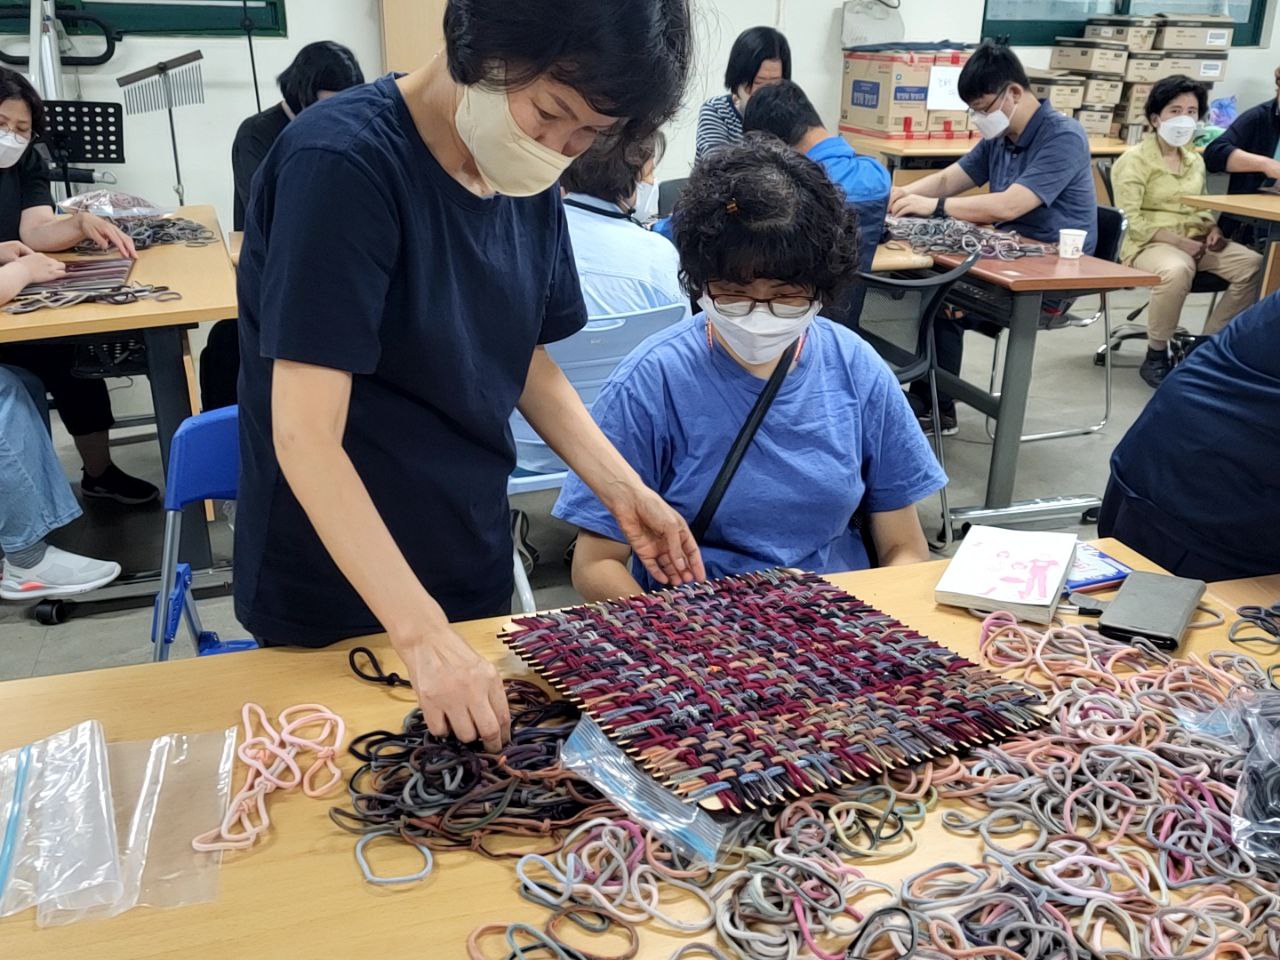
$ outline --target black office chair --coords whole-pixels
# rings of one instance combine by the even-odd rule
[[[1128,228],[1127,218],[1121,210],[1108,206],[1099,206],[1097,213],[1097,241],[1094,254],[1098,258],[1118,263]],[[1099,421],[1086,427],[1068,428],[1021,436],[1021,442],[1032,442],[1088,435],[1100,431],[1110,420],[1112,409],[1112,367],[1110,353],[1103,349],[1105,372],[1104,380],[1105,398],[1103,415]],[[1100,294],[1099,309],[1087,317],[1068,313],[1056,317],[1046,316],[1041,318],[1040,329],[1086,328],[1102,320],[1104,331],[1104,348],[1112,339],[1109,294],[1105,291]],[[1000,360],[1000,346],[1003,329],[995,334],[996,345],[993,351],[990,391],[995,394]],[[987,417],[986,430],[989,437],[995,438],[992,420]]]
[[[659,217],[669,217],[688,183],[688,177],[660,182],[659,187]]]
[[[858,332],[889,366],[900,384],[907,384],[927,376],[930,390],[933,433],[938,461],[945,468],[936,376],[937,369],[933,338],[933,326],[950,290],[972,267],[980,255],[975,253],[951,271],[918,278],[907,278],[866,272],[859,275],[859,282],[865,289],[865,298],[859,318]],[[943,546],[950,544],[953,538],[947,491],[945,486],[940,493],[943,522],[940,540]]]
[[[1137,324],[1137,320],[1148,307],[1144,304],[1127,315],[1126,319],[1095,353],[1094,360],[1095,365],[1107,367],[1108,389],[1110,384],[1110,354],[1117,352],[1126,340],[1147,340],[1147,329],[1145,324]],[[1192,282],[1191,293],[1212,293],[1208,314],[1212,316],[1219,295],[1229,289],[1229,282],[1212,273],[1198,272]],[[1115,202],[1112,180],[1112,173],[1114,162],[1113,158],[1098,158],[1094,163],[1107,192],[1110,203],[1114,206]]]

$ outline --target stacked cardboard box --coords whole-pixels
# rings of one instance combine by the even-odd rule
[[[931,71],[936,66],[963,66],[970,54],[965,51],[869,51],[852,49],[844,51],[843,84],[840,124],[841,132],[853,136],[871,136],[901,139],[967,139],[970,135],[967,111],[930,111],[927,106]]]

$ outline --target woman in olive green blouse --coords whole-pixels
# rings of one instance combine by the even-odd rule
[[[1197,272],[1204,271],[1221,277],[1230,284],[1205,326],[1205,334],[1213,334],[1256,300],[1261,278],[1262,256],[1224,237],[1211,212],[1193,209],[1182,202],[1182,197],[1205,192],[1206,174],[1204,160],[1190,145],[1201,117],[1207,113],[1207,87],[1185,76],[1174,76],[1155,83],[1144,108],[1153,131],[1116,161],[1112,177],[1116,203],[1128,217],[1129,229],[1121,256],[1127,264],[1160,275],[1161,283],[1152,290],[1148,321],[1148,352],[1139,372],[1146,383],[1157,388],[1169,371],[1168,342],[1178,326],[1183,306]]]

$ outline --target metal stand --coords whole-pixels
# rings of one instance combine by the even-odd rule
[[[49,99],[45,101],[48,129],[45,140],[52,162],[57,166],[69,198],[72,194],[72,180],[81,181],[84,174],[88,174],[87,182],[92,182],[92,171],[71,170],[72,163],[107,164],[121,164],[125,163],[123,109],[119,103],[109,102],[75,101]]]

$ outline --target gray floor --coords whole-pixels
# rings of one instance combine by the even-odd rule
[[[35,623],[26,604],[0,603],[0,679],[56,674],[150,660],[149,607],[79,615],[63,625],[47,627]],[[1100,433],[1086,437],[1022,445],[1016,492],[1018,499],[1074,493],[1102,494],[1107,477],[1109,453],[1152,395],[1134,369],[1144,345],[1128,344],[1117,362],[1114,411],[1110,424]],[[1095,421],[1102,410],[1103,371],[1092,363],[1092,353],[1101,340],[1100,326],[1089,329],[1065,329],[1040,337],[1027,428],[1031,430]],[[119,560],[127,571],[143,571],[157,567],[163,518],[159,507],[139,510],[94,502],[85,504],[85,515],[53,538],[63,548]],[[573,530],[548,516],[554,493],[526,495],[515,504],[530,514],[532,540],[542,556],[532,579],[540,607],[555,607],[576,601],[562,557]],[[969,408],[960,407],[960,435],[947,441],[946,453],[953,507],[981,503],[990,451],[982,418]],[[161,482],[159,456],[153,438],[116,447],[115,457],[124,470]],[[235,621],[229,598],[217,598],[199,604],[206,625],[231,638],[248,635]],[[991,341],[972,334],[967,341],[965,376],[976,381],[990,371]],[[80,468],[68,437],[56,429],[55,440],[68,475],[78,478]],[[1186,310],[1187,327],[1199,333],[1208,298],[1192,297]],[[230,536],[221,518],[212,531],[216,556],[229,557]],[[1113,316],[1117,321],[1146,295],[1130,294],[1113,298]],[[920,508],[927,530],[937,531],[937,503],[928,502]],[[175,645],[174,656],[190,656],[190,645],[183,638]],[[1081,300],[1075,312],[1087,312],[1090,302]],[[1080,535],[1091,536],[1094,528],[1078,527]]]

